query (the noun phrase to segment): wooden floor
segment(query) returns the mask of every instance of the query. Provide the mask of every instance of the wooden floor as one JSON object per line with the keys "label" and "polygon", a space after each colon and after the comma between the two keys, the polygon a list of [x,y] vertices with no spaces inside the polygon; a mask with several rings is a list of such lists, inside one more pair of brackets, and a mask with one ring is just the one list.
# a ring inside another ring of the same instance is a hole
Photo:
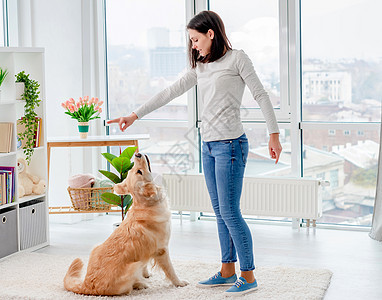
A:
{"label": "wooden floor", "polygon": [[[370,239],[367,232],[342,230],[323,229],[319,228],[315,231],[306,229],[294,230],[289,226],[258,224],[251,223],[250,226],[254,241],[256,265],[286,265],[299,267],[324,268],[331,270],[334,274],[325,299],[382,299],[382,243]],[[89,254],[93,246],[102,242],[112,233],[112,224],[120,220],[120,215],[102,215],[93,219],[72,224],[59,223],[51,215],[50,229],[51,245],[37,251],[41,253],[56,254],[73,254],[84,255]],[[220,260],[220,256],[216,225],[214,221],[205,220],[191,221],[185,216],[181,225],[179,219],[175,216],[172,221],[172,235],[170,245],[170,254],[173,259],[192,260],[197,267],[197,261],[215,262]]]}

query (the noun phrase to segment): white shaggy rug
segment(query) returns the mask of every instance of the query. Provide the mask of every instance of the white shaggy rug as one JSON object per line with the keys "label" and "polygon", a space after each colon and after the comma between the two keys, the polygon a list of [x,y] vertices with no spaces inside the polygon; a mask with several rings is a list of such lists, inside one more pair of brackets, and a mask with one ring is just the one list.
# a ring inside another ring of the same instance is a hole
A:
{"label": "white shaggy rug", "polygon": [[[108,297],[82,296],[66,291],[63,287],[63,277],[75,256],[50,255],[37,253],[20,253],[0,261],[0,299],[99,299],[107,299]],[[285,266],[258,266],[255,273],[259,284],[258,290],[241,298],[244,299],[322,299],[330,283],[332,272],[324,269],[304,269]],[[151,276],[148,280],[149,288],[144,290],[134,290],[130,295],[111,297],[113,299],[153,299],[157,300],[164,299],[225,299],[224,292],[228,287],[218,287],[207,289],[203,289],[196,287],[197,282],[214,274],[219,268],[219,263],[214,264],[202,263],[195,261],[172,261],[179,277],[190,282],[188,286],[181,288],[174,287],[169,281],[165,280],[164,274],[160,270],[154,269]],[[86,265],[87,257],[81,257]]]}

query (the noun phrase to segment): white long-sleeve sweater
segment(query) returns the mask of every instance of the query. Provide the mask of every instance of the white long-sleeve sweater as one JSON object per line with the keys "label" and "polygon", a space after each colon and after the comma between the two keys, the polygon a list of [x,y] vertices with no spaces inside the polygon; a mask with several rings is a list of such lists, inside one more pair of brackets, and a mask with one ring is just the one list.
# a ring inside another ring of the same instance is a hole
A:
{"label": "white long-sleeve sweater", "polygon": [[202,109],[201,122],[201,133],[203,141],[213,141],[231,139],[241,136],[244,132],[240,116],[240,108],[244,91],[245,85],[247,85],[254,98],[258,103],[266,121],[269,133],[278,133],[279,130],[273,108],[268,96],[255,72],[252,62],[243,50],[233,50],[226,51],[225,55],[216,61],[209,63],[197,63],[196,68],[190,69],[187,73],[174,83],[153,97],[134,111],[139,119],[181,95],[197,84],[198,86],[198,94],[201,99]]}

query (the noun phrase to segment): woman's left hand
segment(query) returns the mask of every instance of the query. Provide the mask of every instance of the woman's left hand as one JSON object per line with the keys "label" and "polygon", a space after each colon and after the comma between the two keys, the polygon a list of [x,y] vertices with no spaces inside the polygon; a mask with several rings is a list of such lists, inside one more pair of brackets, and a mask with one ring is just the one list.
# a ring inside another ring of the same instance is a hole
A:
{"label": "woman's left hand", "polygon": [[270,138],[268,146],[269,150],[269,153],[272,159],[276,159],[275,163],[277,164],[282,150],[282,147],[279,140],[279,133],[272,133],[271,135],[270,133]]}

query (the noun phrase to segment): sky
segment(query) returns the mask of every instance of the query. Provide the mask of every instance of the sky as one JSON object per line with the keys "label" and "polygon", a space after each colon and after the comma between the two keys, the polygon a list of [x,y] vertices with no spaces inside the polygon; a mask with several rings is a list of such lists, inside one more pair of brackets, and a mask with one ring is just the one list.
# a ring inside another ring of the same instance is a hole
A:
{"label": "sky", "polygon": [[382,1],[378,0],[302,0],[302,45],[303,57],[309,57],[335,59],[345,58],[372,59],[382,58],[382,35],[378,32],[378,28],[382,28],[382,19],[380,15],[382,10]]}
{"label": "sky", "polygon": [[[354,58],[370,60],[382,58],[382,35],[376,30],[382,27],[382,19],[380,15],[382,4],[382,0],[301,0],[302,24],[302,46],[303,58],[339,59],[343,58],[348,59]],[[112,0],[107,2],[107,15],[108,37],[110,45],[127,45],[139,47],[148,47],[147,29],[154,27],[165,27],[170,29],[170,46],[186,46],[186,18],[185,1],[179,0]],[[234,48],[242,49],[244,40],[251,49],[263,49],[259,60],[270,61],[278,60],[278,51],[274,51],[274,47],[278,48],[278,0],[239,0],[235,1],[221,0],[210,0],[210,9],[215,11],[222,17]]]}
{"label": "sky", "polygon": [[[180,0],[112,0],[107,2],[107,37],[110,45],[134,45],[144,47],[148,46],[147,35],[148,29],[154,27],[163,27],[170,28],[170,31],[174,31],[178,32],[182,31],[185,37],[185,22],[186,14],[184,1]],[[176,42],[172,41],[177,47]]]}

